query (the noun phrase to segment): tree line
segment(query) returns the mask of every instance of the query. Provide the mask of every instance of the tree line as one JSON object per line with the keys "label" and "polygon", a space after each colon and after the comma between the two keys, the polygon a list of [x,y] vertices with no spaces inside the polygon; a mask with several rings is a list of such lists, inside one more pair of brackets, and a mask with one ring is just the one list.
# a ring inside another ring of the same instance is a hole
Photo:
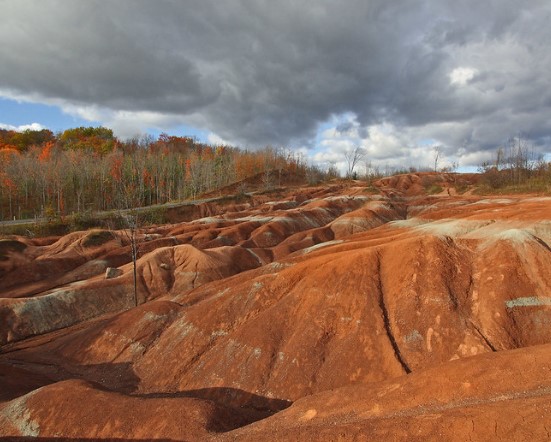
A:
{"label": "tree line", "polygon": [[493,160],[484,162],[479,166],[478,171],[482,174],[483,182],[491,188],[495,189],[525,185],[527,185],[535,190],[542,190],[548,192],[551,188],[551,163],[545,160],[543,155],[535,151],[530,143],[520,135],[509,139],[506,145],[498,147],[494,155]]}
{"label": "tree line", "polygon": [[18,132],[0,129],[0,220],[60,216],[73,213],[121,209],[158,204],[198,197],[201,193],[217,189],[259,174],[266,185],[273,185],[282,172],[306,175],[309,169],[303,157],[288,150],[268,147],[258,151],[250,151],[231,146],[215,146],[198,142],[193,138],[162,134],[157,138],[143,136],[124,141],[117,139],[111,130],[103,127],[82,127],[69,129],[57,135],[48,130]]}

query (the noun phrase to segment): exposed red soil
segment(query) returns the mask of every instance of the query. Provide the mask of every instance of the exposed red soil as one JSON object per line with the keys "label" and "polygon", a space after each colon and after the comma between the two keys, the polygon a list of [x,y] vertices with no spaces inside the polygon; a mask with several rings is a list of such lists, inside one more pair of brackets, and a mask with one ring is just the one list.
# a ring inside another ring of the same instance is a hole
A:
{"label": "exposed red soil", "polygon": [[[533,196],[485,197],[458,194],[457,189],[476,183],[476,175],[438,174],[408,174],[379,181],[380,195],[358,182],[309,187],[252,196],[246,202],[206,203],[190,211],[200,218],[144,229],[138,234],[140,254],[137,266],[138,307],[133,306],[133,272],[126,232],[81,232],[46,240],[15,238],[0,245],[0,357],[0,436],[206,440],[546,440],[551,429],[549,409],[551,390],[551,198]],[[122,275],[106,280],[106,267],[119,267]],[[425,190],[437,184],[445,191],[429,196]]]}

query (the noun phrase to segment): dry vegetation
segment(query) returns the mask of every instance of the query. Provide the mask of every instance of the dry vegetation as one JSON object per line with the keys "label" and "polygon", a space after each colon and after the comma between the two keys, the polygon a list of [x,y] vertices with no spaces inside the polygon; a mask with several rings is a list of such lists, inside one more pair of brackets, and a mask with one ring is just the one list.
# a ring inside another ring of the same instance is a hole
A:
{"label": "dry vegetation", "polygon": [[324,178],[322,173],[309,167],[301,156],[283,149],[266,148],[252,152],[229,146],[213,146],[196,142],[193,138],[161,135],[156,140],[146,137],[124,141],[116,140],[111,130],[99,127],[70,129],[57,136],[48,131],[18,133],[0,129],[0,220],[25,219],[39,217],[51,220],[69,215],[155,205],[188,199],[258,175],[262,176],[263,185],[267,188],[281,184],[281,177],[284,172],[296,176],[298,180]]}

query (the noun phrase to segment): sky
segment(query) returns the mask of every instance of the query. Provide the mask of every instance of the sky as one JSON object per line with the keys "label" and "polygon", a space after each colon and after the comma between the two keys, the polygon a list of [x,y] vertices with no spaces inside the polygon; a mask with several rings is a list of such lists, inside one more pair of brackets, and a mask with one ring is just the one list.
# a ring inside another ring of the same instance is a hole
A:
{"label": "sky", "polygon": [[57,131],[76,126],[110,126],[121,139],[144,133],[190,135],[214,144],[226,143],[252,149],[268,145],[295,149],[317,164],[344,163],[344,152],[358,146],[364,148],[371,163],[383,167],[427,167],[433,164],[435,146],[441,146],[440,165],[456,163],[464,169],[492,160],[497,149],[519,134],[536,153],[551,154],[551,3],[547,0],[436,0],[223,0],[0,0],[0,128],[46,128]]}

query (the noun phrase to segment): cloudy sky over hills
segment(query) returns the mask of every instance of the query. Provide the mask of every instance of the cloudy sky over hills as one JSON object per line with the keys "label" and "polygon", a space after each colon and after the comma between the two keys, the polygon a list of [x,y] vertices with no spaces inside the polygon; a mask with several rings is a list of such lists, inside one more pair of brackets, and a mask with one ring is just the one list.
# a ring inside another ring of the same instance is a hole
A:
{"label": "cloudy sky over hills", "polygon": [[398,165],[431,165],[432,145],[442,144],[445,158],[464,166],[475,165],[486,159],[510,137],[521,133],[541,153],[551,152],[551,5],[550,1],[472,0],[437,1],[409,0],[276,1],[60,0],[0,0],[0,127],[14,127],[36,123],[56,130],[77,125],[104,124],[123,137],[149,131],[188,132],[210,141],[226,142],[251,148],[268,144],[301,149],[318,162],[341,159],[343,151],[354,145],[364,146],[375,163]]}

